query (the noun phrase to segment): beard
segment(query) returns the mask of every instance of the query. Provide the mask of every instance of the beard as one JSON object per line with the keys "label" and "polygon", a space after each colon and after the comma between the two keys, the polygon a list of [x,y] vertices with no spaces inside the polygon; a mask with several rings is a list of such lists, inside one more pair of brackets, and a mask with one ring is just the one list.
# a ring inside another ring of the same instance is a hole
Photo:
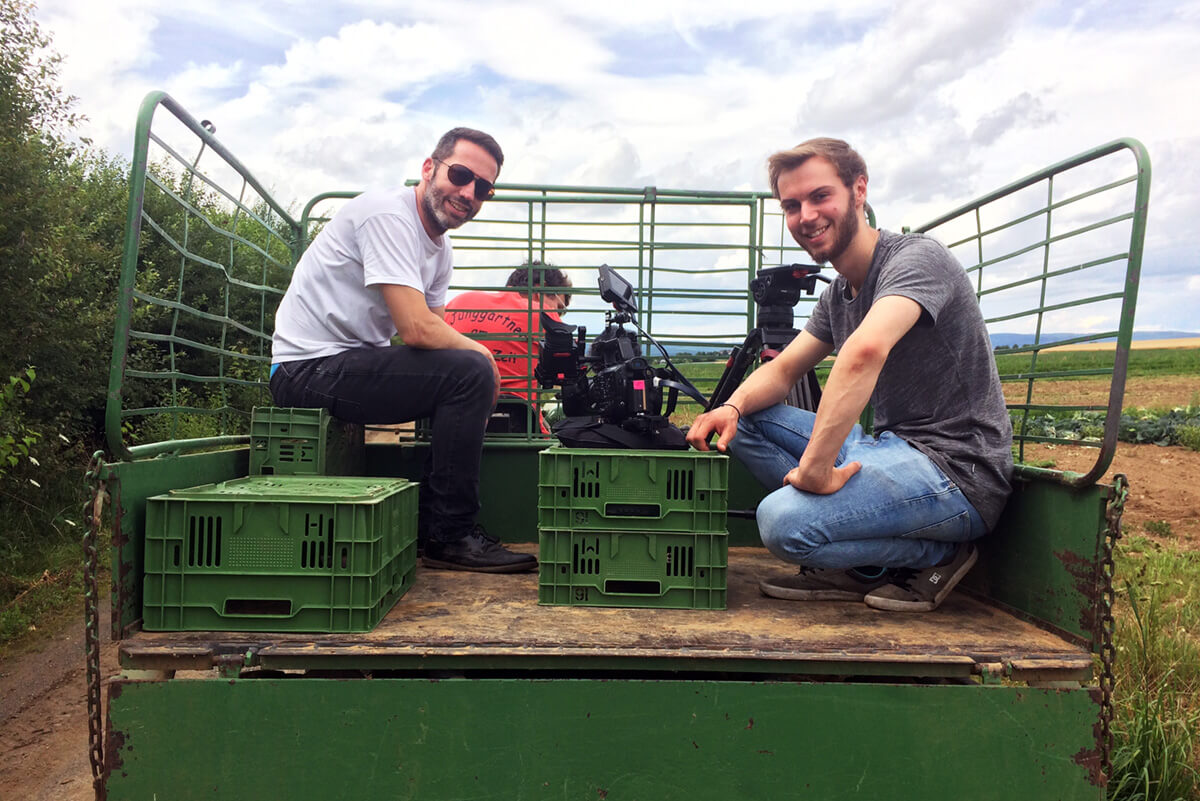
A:
{"label": "beard", "polygon": [[447,194],[438,188],[432,179],[428,184],[422,200],[422,206],[429,217],[434,220],[443,231],[457,228],[475,216],[474,210],[470,210],[465,218],[460,219],[446,212],[444,207],[447,199]]}
{"label": "beard", "polygon": [[858,233],[860,223],[859,216],[855,207],[851,205],[840,219],[832,223],[836,237],[823,251],[815,251],[800,241],[801,246],[817,264],[822,265],[840,258]]}

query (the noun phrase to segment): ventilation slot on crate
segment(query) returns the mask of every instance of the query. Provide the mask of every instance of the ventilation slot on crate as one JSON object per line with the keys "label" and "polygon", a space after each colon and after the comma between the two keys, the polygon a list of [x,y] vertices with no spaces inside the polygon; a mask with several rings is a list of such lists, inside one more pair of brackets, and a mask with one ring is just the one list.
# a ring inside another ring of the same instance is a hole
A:
{"label": "ventilation slot on crate", "polygon": [[290,442],[284,441],[279,443],[278,456],[280,462],[291,463],[312,463],[316,458],[314,444],[307,441],[300,441]]}
{"label": "ventilation slot on crate", "polygon": [[671,500],[692,500],[694,495],[695,477],[694,469],[669,469],[667,473],[667,498]]}
{"label": "ventilation slot on crate", "polygon": [[222,518],[218,516],[190,516],[189,521],[188,554],[188,567],[220,567],[221,563],[222,528]]}
{"label": "ventilation slot on crate", "polygon": [[665,569],[668,576],[689,577],[693,575],[694,559],[694,548],[690,546],[671,546],[666,549],[666,565]]}
{"label": "ventilation slot on crate", "polygon": [[577,575],[599,575],[601,571],[601,561],[599,557],[599,539],[583,540],[574,544],[573,555],[573,572]]}
{"label": "ventilation slot on crate", "polygon": [[574,466],[573,497],[580,498],[596,498],[600,497],[601,486],[599,478],[599,462],[590,462]]}
{"label": "ventilation slot on crate", "polygon": [[334,519],[330,516],[327,520],[324,515],[314,515],[305,514],[305,539],[301,544],[301,567],[308,569],[325,569],[333,566]]}

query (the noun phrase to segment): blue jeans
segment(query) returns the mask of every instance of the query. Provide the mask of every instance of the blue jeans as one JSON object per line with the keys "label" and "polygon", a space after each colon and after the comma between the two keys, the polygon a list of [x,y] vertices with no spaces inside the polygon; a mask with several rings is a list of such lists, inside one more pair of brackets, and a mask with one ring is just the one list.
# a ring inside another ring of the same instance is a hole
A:
{"label": "blue jeans", "polygon": [[845,569],[861,566],[927,568],[941,563],[953,555],[957,544],[982,536],[987,530],[978,513],[961,492],[928,457],[896,435],[886,431],[877,438],[865,435],[856,424],[839,451],[837,465],[859,460],[863,468],[838,491],[828,495],[813,494],[782,485],[785,474],[795,467],[809,442],[816,414],[780,404],[741,419],[729,448],[771,492],[758,506],[757,523],[764,545],[779,558],[811,567]]}
{"label": "blue jeans", "polygon": [[270,388],[276,405],[329,409],[335,417],[351,422],[369,424],[391,424],[432,417],[431,458],[426,462],[420,488],[420,537],[450,542],[471,532],[479,509],[479,478],[485,429],[493,404],[495,381],[490,363],[482,354],[467,350],[425,350],[401,346],[379,348],[363,347],[311,360],[281,363],[271,379]]}

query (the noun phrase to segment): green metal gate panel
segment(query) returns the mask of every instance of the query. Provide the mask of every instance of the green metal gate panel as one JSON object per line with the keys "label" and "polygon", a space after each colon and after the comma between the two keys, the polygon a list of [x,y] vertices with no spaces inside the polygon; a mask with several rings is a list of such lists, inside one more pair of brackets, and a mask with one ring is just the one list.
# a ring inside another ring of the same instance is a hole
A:
{"label": "green metal gate panel", "polygon": [[1100,799],[1103,793],[1093,782],[1095,704],[1087,691],[1008,687],[734,682],[481,679],[282,679],[117,682],[110,691],[109,800],[158,798],[343,799],[501,800],[536,799],[822,799]]}

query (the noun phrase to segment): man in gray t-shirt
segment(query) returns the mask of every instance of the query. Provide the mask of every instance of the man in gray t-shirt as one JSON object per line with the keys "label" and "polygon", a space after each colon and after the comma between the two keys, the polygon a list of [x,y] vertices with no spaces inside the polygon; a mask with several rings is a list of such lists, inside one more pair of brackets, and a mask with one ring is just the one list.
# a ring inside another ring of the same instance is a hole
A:
{"label": "man in gray t-shirt", "polygon": [[[756,516],[764,543],[777,556],[802,565],[799,574],[765,579],[759,584],[766,595],[793,600],[863,600],[873,608],[922,612],[936,608],[974,563],[978,554],[971,542],[993,528],[1010,491],[1011,428],[984,323],[966,273],[944,246],[929,237],[874,230],[864,220],[868,171],[860,156],[841,140],[815,139],[770,157],[769,176],[791,234],[817,263],[830,262],[839,274],[818,301],[806,327],[779,356],[751,375],[723,405],[698,418],[689,431],[688,440],[701,451],[715,432],[718,450],[730,449],[772,491],[760,505]],[[790,386],[834,350],[837,355],[816,414],[781,405]],[[865,435],[856,422],[869,401],[874,405],[876,437]]]}

